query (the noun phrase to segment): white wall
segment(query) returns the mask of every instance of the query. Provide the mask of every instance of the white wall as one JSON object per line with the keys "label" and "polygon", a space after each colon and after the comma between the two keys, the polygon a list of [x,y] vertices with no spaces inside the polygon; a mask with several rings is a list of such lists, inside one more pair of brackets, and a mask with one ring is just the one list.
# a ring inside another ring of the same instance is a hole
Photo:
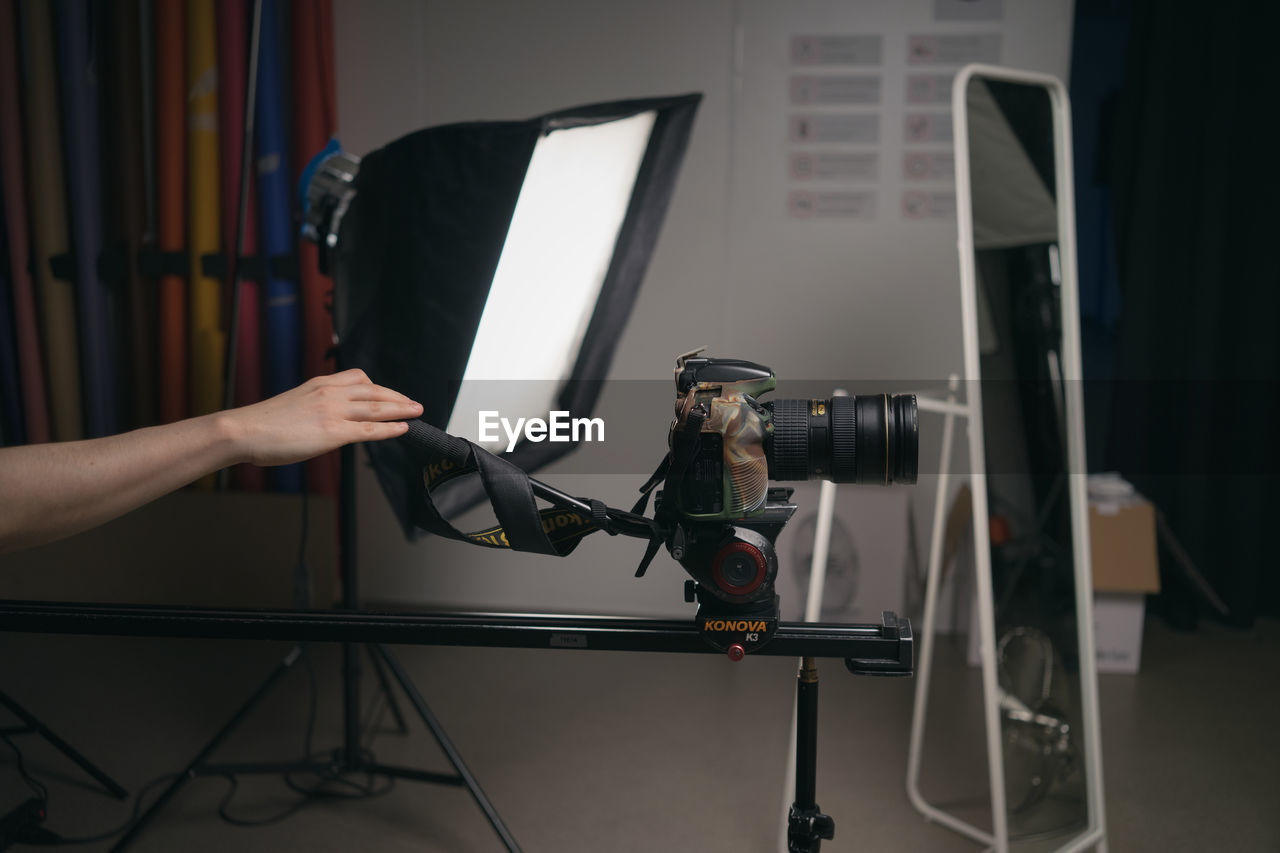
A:
{"label": "white wall", "polygon": [[[1005,64],[1067,76],[1072,9],[1070,0],[1003,0],[1003,19],[995,24],[935,22],[935,0],[697,0],[542,0],[536,3],[336,0],[340,136],[346,148],[360,154],[417,128],[461,120],[523,118],[571,105],[636,96],[702,92],[706,95],[661,240],[613,366],[618,379],[667,381],[675,354],[705,343],[713,354],[747,358],[771,365],[781,377],[779,396],[808,396],[810,387],[788,393],[788,379],[899,391],[938,381],[961,366],[954,220],[906,221],[901,212],[904,95],[908,34],[1001,31]],[[642,581],[631,577],[643,543],[592,536],[568,560],[502,553],[435,539],[406,544],[370,475],[360,482],[362,591],[367,599],[492,609],[682,614],[681,569],[663,555]],[[878,33],[883,39],[882,91],[876,220],[796,221],[786,211],[787,177],[788,53],[791,35]],[[647,468],[663,453],[671,390],[646,382],[611,385],[600,407],[607,423],[626,423]],[[568,460],[542,476],[567,490],[627,506],[644,473],[591,474]],[[919,531],[929,531],[933,479],[923,475],[912,496]],[[922,419],[922,472],[936,468],[936,420]],[[816,505],[816,489],[807,485],[798,496],[806,508]]]}

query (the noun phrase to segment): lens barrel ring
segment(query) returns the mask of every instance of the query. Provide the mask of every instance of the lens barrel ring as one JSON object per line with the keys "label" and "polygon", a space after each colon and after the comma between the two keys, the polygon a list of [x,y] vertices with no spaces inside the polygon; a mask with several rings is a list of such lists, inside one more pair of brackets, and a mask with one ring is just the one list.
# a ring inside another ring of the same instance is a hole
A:
{"label": "lens barrel ring", "polygon": [[830,479],[835,483],[856,481],[857,441],[857,421],[855,399],[847,396],[837,396],[830,399],[831,423],[831,472]]}
{"label": "lens barrel ring", "polygon": [[808,402],[804,400],[786,399],[774,401],[772,406],[774,427],[769,458],[771,480],[808,480],[810,450],[808,418]]}
{"label": "lens barrel ring", "polygon": [[895,483],[912,484],[917,483],[918,471],[918,404],[915,394],[905,394],[891,397],[893,433],[892,442],[893,447],[892,468]]}

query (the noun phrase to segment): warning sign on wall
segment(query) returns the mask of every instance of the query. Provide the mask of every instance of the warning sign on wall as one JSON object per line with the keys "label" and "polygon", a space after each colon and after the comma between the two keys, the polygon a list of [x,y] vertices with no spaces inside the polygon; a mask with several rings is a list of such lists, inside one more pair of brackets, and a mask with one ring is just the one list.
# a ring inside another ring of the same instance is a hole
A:
{"label": "warning sign on wall", "polygon": [[797,75],[790,78],[790,100],[793,105],[875,105],[881,102],[881,77],[877,75]]}
{"label": "warning sign on wall", "polygon": [[902,215],[909,220],[948,220],[955,218],[956,200],[954,190],[911,190],[903,193],[902,200]]}
{"label": "warning sign on wall", "polygon": [[914,73],[908,75],[906,81],[906,102],[910,104],[945,104],[951,101],[951,91],[954,74],[948,73]]}
{"label": "warning sign on wall", "polygon": [[875,180],[879,175],[879,154],[874,151],[823,151],[819,152],[797,151],[790,154],[788,176],[794,181],[856,181]]}
{"label": "warning sign on wall", "polygon": [[952,143],[952,118],[950,113],[908,113],[905,118],[904,125],[904,140],[909,143]]}
{"label": "warning sign on wall", "polygon": [[797,190],[790,193],[788,199],[788,212],[791,217],[797,219],[874,219],[876,211],[876,192],[869,190],[814,191]]}
{"label": "warning sign on wall", "polygon": [[915,151],[909,150],[904,153],[903,164],[903,178],[907,181],[954,181],[954,154],[950,151]]}
{"label": "warning sign on wall", "polygon": [[882,60],[882,36],[867,34],[850,35],[803,35],[791,37],[790,62],[798,66],[821,65],[879,65]]}
{"label": "warning sign on wall", "polygon": [[908,63],[914,65],[961,65],[974,62],[997,63],[1001,58],[1002,37],[998,32],[977,34],[914,35],[908,36]]}
{"label": "warning sign on wall", "polygon": [[820,113],[795,114],[790,117],[789,128],[789,138],[792,143],[854,143],[865,144],[878,142],[880,137],[880,114],[871,112],[863,113],[842,113],[836,114]]}

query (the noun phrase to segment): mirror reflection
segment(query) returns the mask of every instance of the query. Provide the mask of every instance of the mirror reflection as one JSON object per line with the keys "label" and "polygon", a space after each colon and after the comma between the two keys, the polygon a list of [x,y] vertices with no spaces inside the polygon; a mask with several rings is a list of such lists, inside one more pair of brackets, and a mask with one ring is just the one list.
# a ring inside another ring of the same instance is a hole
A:
{"label": "mirror reflection", "polygon": [[1010,839],[1025,841],[1078,831],[1087,824],[1075,576],[1069,497],[1064,393],[1053,112],[1048,90],[1038,86],[975,78],[969,83],[967,93],[982,396],[1001,729]]}

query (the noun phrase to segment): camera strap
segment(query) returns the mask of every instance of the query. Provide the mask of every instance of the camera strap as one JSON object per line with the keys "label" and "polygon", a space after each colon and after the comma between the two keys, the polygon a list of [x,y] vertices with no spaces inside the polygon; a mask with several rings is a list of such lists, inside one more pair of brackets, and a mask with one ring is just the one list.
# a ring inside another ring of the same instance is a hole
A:
{"label": "camera strap", "polygon": [[[466,440],[449,434],[421,420],[409,421],[409,432],[401,439],[411,450],[411,455],[422,467],[422,488],[415,491],[421,499],[414,502],[414,521],[418,526],[434,534],[482,546],[561,556],[569,554],[583,537],[598,529],[593,520],[579,513],[559,508],[537,508],[527,473],[511,463]],[[432,491],[459,477],[477,472],[497,518],[497,524],[481,530],[466,532],[457,529],[439,513],[431,498]]]}
{"label": "camera strap", "polygon": [[[651,549],[655,540],[661,545],[662,537],[654,520],[643,517],[643,509],[635,513],[611,508],[596,499],[573,499],[590,508],[589,512],[560,506],[540,508],[536,505],[532,481],[526,472],[508,461],[466,440],[449,434],[421,420],[411,420],[408,433],[400,439],[422,471],[422,489],[415,489],[414,523],[433,534],[482,546],[567,557],[584,537],[601,529],[612,535],[623,533],[649,539]],[[456,478],[477,472],[499,523],[481,530],[468,532],[458,530],[438,512],[432,499],[432,492]]]}
{"label": "camera strap", "polygon": [[[686,417],[684,429],[672,431],[671,449],[648,480],[641,488],[641,496],[632,509],[632,513],[643,516],[651,494],[658,483],[664,483],[664,493],[674,494],[682,482],[689,465],[697,455],[701,441],[701,428],[707,416],[704,406],[698,405],[692,408]],[[635,577],[642,577],[664,541],[664,537],[656,533],[650,540],[644,556],[635,573]],[[670,512],[661,505],[655,508],[655,531],[663,529],[670,520]]]}

